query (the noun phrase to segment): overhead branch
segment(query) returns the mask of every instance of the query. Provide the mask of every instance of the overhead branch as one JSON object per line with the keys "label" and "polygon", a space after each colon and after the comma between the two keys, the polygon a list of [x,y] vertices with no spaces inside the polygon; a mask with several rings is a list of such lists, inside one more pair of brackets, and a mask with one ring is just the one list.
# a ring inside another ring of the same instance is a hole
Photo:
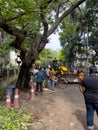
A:
{"label": "overhead branch", "polygon": [[68,10],[64,12],[62,16],[60,17],[60,21],[62,21],[62,19],[63,19],[67,16],[75,9],[81,4],[85,1],[87,0],[79,0],[79,1],[71,6]]}
{"label": "overhead branch", "polygon": [[24,25],[21,30],[22,30],[27,26],[30,24],[28,23]]}
{"label": "overhead branch", "polygon": [[43,36],[44,38],[48,38],[47,37],[48,25],[45,19],[45,16],[42,12],[41,14],[41,18],[43,25],[44,29]]}
{"label": "overhead branch", "polygon": [[43,37],[44,42],[47,43],[47,34],[48,28],[48,24],[45,18],[46,16],[45,17],[46,13],[44,11],[53,0],[48,0],[47,3],[48,4],[43,5],[43,3],[40,7],[41,13],[40,14],[41,20],[44,28]]}
{"label": "overhead branch", "polygon": [[47,8],[48,6],[53,0],[48,0],[47,3],[48,4],[41,4],[40,9],[42,10]]}
{"label": "overhead branch", "polygon": [[17,48],[15,49],[19,49],[20,48],[22,44],[25,39],[25,37],[27,33],[25,30],[15,30],[15,35],[14,33],[15,38],[13,42],[10,44],[11,46]]}
{"label": "overhead branch", "polygon": [[68,0],[61,2],[60,5],[64,5],[66,3],[70,1]]}
{"label": "overhead branch", "polygon": [[56,19],[59,18],[59,10],[61,6],[70,1],[68,0],[67,0],[63,2],[60,2],[59,4],[59,0],[58,1],[56,0],[57,3],[56,8],[56,18],[55,16]]}
{"label": "overhead branch", "polygon": [[[44,47],[47,42],[48,42],[47,38],[48,24],[45,18],[46,12],[45,14],[45,10],[48,6],[53,0],[48,0],[47,3],[40,5],[40,15],[44,30],[43,35],[42,35],[36,39],[34,43],[32,44],[34,45],[31,45],[32,50],[37,50],[39,51],[37,52],[41,52],[41,51]],[[33,55],[31,54],[34,52],[29,52],[29,55]],[[34,53],[36,54],[32,54],[35,55],[36,55],[37,51]],[[37,0],[36,2],[38,2]]]}
{"label": "overhead branch", "polygon": [[65,18],[75,9],[81,4],[87,0],[79,0],[78,2],[74,4],[61,15],[54,23],[48,31],[47,36],[47,37],[51,35],[56,29],[61,21]]}
{"label": "overhead branch", "polygon": [[57,2],[56,11],[56,19],[60,18],[59,17],[59,12],[60,6]]}
{"label": "overhead branch", "polygon": [[[15,39],[12,41],[12,43],[9,45],[19,50],[24,53],[25,52],[26,53],[26,49],[22,47],[21,46],[24,40],[25,40],[25,37],[27,33],[25,30],[20,30],[20,29],[10,26],[6,23],[5,22],[2,22],[2,24],[0,23],[0,27],[7,32],[9,34],[15,37]],[[24,51],[25,50],[25,51]],[[24,51],[24,52],[23,51]]]}
{"label": "overhead branch", "polygon": [[5,19],[6,23],[7,22],[15,20],[21,16],[25,15],[27,13],[24,12],[14,17],[8,18],[10,19]]}

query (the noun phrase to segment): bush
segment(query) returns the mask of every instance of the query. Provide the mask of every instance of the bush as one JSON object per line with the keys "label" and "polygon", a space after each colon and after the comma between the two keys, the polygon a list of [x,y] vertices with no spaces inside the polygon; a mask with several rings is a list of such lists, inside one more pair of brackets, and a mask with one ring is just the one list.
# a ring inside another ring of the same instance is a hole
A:
{"label": "bush", "polygon": [[21,110],[21,109],[10,108],[10,109],[4,107],[0,107],[0,130],[27,130],[28,126],[32,125],[31,124],[31,120],[32,120],[29,112]]}

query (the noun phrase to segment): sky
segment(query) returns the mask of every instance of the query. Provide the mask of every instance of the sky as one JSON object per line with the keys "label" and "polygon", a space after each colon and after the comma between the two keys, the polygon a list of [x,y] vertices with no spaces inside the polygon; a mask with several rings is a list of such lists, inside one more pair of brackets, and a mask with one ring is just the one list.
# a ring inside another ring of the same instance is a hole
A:
{"label": "sky", "polygon": [[48,48],[52,50],[57,50],[61,49],[59,38],[59,36],[56,32],[56,34],[52,34],[49,38],[49,44],[48,42],[45,48]]}

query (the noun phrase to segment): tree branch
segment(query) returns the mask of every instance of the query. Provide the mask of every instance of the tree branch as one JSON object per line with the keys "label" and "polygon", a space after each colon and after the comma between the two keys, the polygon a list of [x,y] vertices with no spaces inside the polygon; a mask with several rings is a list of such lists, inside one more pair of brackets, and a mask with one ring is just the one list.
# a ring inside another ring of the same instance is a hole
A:
{"label": "tree branch", "polygon": [[27,33],[25,30],[20,30],[17,28],[9,26],[7,23],[3,22],[2,21],[2,25],[0,22],[0,27],[4,29],[8,34],[15,36],[15,38],[10,45],[11,46],[21,51],[22,55],[22,57],[25,56],[27,50],[21,46],[23,42],[25,39],[25,37]]}
{"label": "tree branch", "polygon": [[78,2],[74,4],[67,10],[61,15],[62,16],[58,18],[48,31],[47,36],[47,37],[51,35],[56,29],[60,22],[66,17],[75,9],[81,4],[87,0],[79,0]]}
{"label": "tree branch", "polygon": [[14,17],[7,19],[4,20],[7,22],[12,21],[16,19],[21,16],[25,15],[27,13],[23,12],[25,13],[22,13]]}
{"label": "tree branch", "polygon": [[57,2],[56,11],[56,19],[60,18],[59,17],[59,12],[60,6]]}

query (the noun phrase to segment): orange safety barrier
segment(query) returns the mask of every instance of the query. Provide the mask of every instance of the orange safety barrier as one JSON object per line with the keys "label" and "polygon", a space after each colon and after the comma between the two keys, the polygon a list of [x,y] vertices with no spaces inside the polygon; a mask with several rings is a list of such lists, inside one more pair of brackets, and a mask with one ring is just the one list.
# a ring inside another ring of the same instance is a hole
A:
{"label": "orange safety barrier", "polygon": [[19,108],[19,99],[18,88],[15,89],[14,101],[13,105],[15,108]]}
{"label": "orange safety barrier", "polygon": [[6,97],[6,101],[5,106],[6,108],[10,108],[11,106],[11,100],[10,91],[8,91]]}
{"label": "orange safety barrier", "polygon": [[35,99],[34,86],[34,85],[31,86],[30,95],[30,100],[34,100]]}

